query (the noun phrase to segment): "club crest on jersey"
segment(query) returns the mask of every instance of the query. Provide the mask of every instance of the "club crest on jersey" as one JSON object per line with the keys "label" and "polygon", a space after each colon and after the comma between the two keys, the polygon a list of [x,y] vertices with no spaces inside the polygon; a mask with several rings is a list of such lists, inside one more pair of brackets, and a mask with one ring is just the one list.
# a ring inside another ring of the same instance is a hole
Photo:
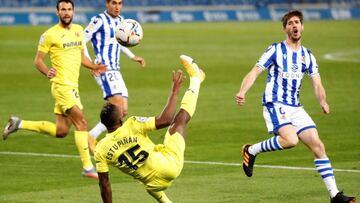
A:
{"label": "club crest on jersey", "polygon": [[75,32],[75,36],[78,37],[80,37],[80,33],[79,32]]}
{"label": "club crest on jersey", "polygon": [[150,119],[147,117],[136,117],[136,120],[140,122],[143,122],[144,123],[148,121]]}
{"label": "club crest on jersey", "polygon": [[281,106],[279,109],[279,111],[281,115],[281,119],[285,119],[285,112],[282,108]]}
{"label": "club crest on jersey", "polygon": [[298,68],[297,64],[292,64],[292,68],[291,66],[293,72],[295,72],[299,69]]}
{"label": "club crest on jersey", "polygon": [[93,24],[96,24],[97,23],[99,19],[97,17],[93,20]]}
{"label": "club crest on jersey", "polygon": [[39,43],[41,45],[43,45],[45,40],[44,34],[42,34],[40,38]]}

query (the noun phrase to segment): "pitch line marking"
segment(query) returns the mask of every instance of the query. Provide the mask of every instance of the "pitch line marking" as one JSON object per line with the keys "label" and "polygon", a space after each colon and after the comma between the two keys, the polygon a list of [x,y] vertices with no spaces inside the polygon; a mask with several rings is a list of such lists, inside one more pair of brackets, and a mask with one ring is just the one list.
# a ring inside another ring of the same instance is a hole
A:
{"label": "pitch line marking", "polygon": [[[66,158],[79,158],[79,155],[75,155],[57,154],[37,153],[21,152],[0,151],[0,155],[11,155],[26,156],[45,157]],[[267,165],[259,165],[255,164],[255,167],[263,168],[278,169],[299,170],[305,170],[316,171],[316,168],[298,167],[287,166]],[[212,165],[233,166],[240,166],[243,164],[239,163],[233,163],[219,162],[201,161],[197,161],[185,160],[185,163],[192,164]],[[356,173],[360,173],[360,170],[342,169],[335,169],[334,167],[333,171],[344,172]]]}
{"label": "pitch line marking", "polygon": [[359,63],[360,61],[360,59],[358,57],[360,54],[360,50],[352,50],[354,51],[340,52],[328,53],[324,55],[324,58],[328,60],[344,62],[352,62]]}

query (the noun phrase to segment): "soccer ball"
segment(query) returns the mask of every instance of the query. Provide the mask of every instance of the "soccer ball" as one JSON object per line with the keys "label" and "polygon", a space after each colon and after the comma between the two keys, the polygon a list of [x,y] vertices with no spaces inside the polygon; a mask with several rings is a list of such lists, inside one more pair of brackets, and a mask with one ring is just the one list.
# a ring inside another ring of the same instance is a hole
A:
{"label": "soccer ball", "polygon": [[118,42],[123,46],[127,47],[131,47],[135,46],[139,44],[143,37],[143,31],[141,26],[140,23],[135,20],[131,19],[126,19],[122,21],[121,21],[119,25],[117,27],[115,33],[115,37]]}

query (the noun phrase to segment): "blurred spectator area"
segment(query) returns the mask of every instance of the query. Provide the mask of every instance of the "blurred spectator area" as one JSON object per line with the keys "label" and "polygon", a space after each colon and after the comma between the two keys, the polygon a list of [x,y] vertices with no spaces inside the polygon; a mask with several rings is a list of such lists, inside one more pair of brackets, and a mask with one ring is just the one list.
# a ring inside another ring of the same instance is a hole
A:
{"label": "blurred spectator area", "polygon": [[[186,8],[195,7],[225,7],[229,6],[231,7],[235,6],[239,7],[243,6],[248,7],[272,7],[274,6],[291,7],[298,4],[323,5],[330,7],[339,7],[337,6],[346,7],[360,7],[360,0],[123,0],[124,9],[134,8],[140,8],[144,9],[154,7],[169,7],[171,10],[171,7],[182,7]],[[56,4],[57,0],[0,0],[0,8],[4,9],[7,8],[16,8],[25,9],[30,7],[35,8],[44,8],[49,7],[53,8]],[[82,9],[87,8],[87,10],[94,10],[105,9],[105,0],[74,0],[75,8],[80,8]]]}

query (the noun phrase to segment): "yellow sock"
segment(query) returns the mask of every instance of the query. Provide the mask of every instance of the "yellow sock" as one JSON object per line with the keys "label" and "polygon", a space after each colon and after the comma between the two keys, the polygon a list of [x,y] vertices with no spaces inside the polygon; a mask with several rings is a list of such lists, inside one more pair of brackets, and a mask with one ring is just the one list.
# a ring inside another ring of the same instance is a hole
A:
{"label": "yellow sock", "polygon": [[22,121],[19,127],[21,128],[19,129],[24,129],[33,131],[47,134],[51,136],[56,136],[56,124],[53,123],[48,121],[30,121],[22,120]]}
{"label": "yellow sock", "polygon": [[161,191],[156,191],[158,192],[148,190],[147,192],[152,196],[160,203],[172,203],[172,201],[166,196],[165,192]]}
{"label": "yellow sock", "polygon": [[88,170],[92,168],[93,166],[92,162],[91,161],[88,145],[88,132],[86,131],[75,131],[75,143],[78,149],[79,153],[83,166],[84,169]]}
{"label": "yellow sock", "polygon": [[195,111],[200,87],[200,79],[196,77],[191,77],[190,80],[190,84],[189,88],[185,93],[183,98],[181,102],[181,107],[179,108],[183,109],[188,112],[191,117],[192,117]]}

